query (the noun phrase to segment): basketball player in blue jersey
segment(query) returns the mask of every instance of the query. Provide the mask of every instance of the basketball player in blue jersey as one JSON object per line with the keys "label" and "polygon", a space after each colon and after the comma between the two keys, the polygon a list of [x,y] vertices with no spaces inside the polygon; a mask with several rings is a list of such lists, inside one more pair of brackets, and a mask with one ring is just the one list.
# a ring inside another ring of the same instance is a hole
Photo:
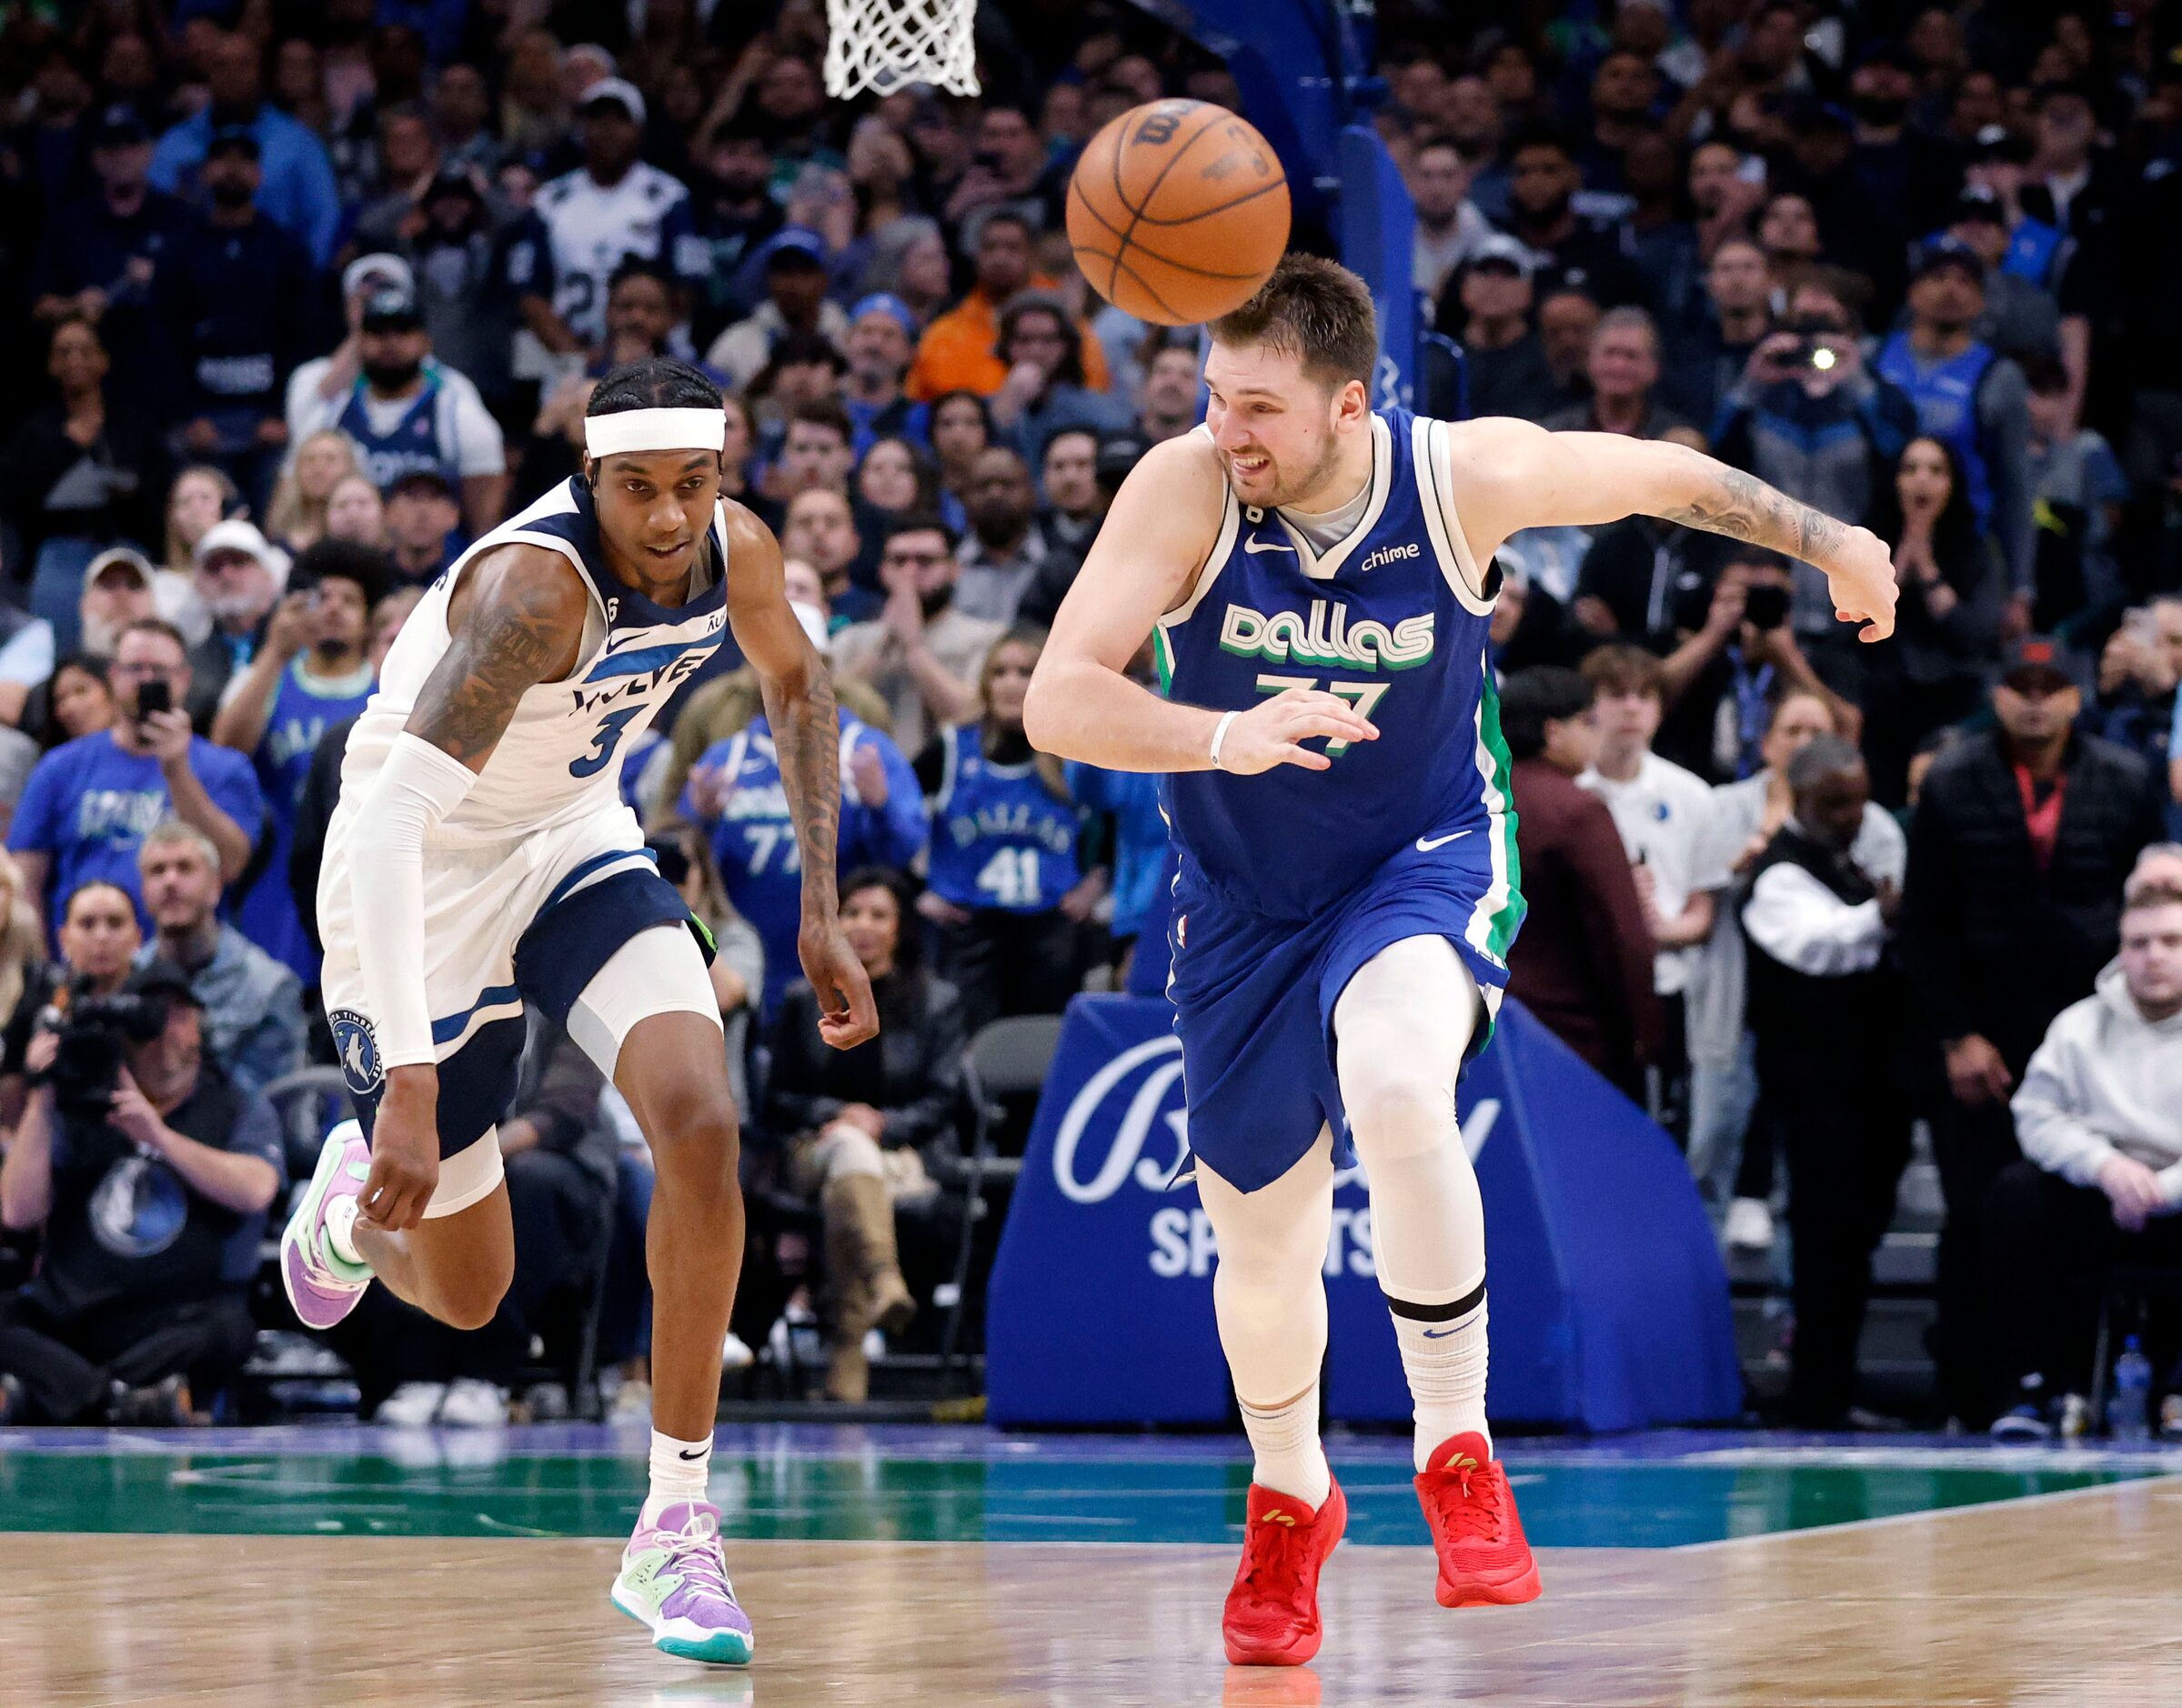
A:
{"label": "basketball player in blue jersey", "polygon": [[[1493,419],[1447,424],[1368,406],[1378,342],[1368,287],[1334,263],[1290,256],[1254,298],[1212,327],[1205,425],[1152,448],[1125,483],[1058,618],[1031,687],[1026,728],[1041,749],[1111,769],[1162,772],[1181,867],[1174,895],[1171,980],[1199,1191],[1217,1238],[1217,1321],[1255,1460],[1242,1562],[1223,1615],[1226,1652],[1235,1663],[1300,1664],[1320,1646],[1317,1578],[1346,1521],[1317,1432],[1332,1173],[1352,1142],[1369,1179],[1376,1263],[1414,1403],[1416,1486],[1438,1554],[1437,1600],[1448,1606],[1528,1602],[1540,1581],[1486,1426],[1485,1262],[1481,1198],[1455,1120],[1458,1073],[1488,1032],[1523,909],[1508,774],[1486,657],[1499,546],[1518,529],[1652,515],[1783,550],[1826,572],[1839,615],[1874,641],[1891,632],[1895,587],[1885,546],[1687,447]],[[1164,695],[1133,684],[1126,668],[1151,633]]]}
{"label": "basketball player in blue jersey", "polygon": [[374,1278],[443,1322],[473,1329],[490,1320],[510,1281],[514,1244],[496,1126],[513,1093],[529,1002],[565,1027],[626,1097],[652,1149],[659,1181],[647,1235],[655,1301],[650,1488],[611,1595],[669,1653],[707,1662],[747,1663],[753,1633],[729,1586],[707,1481],[723,1348],[743,1246],[737,1124],[702,928],[653,864],[634,816],[618,797],[617,755],[731,628],[760,683],[801,853],[803,914],[799,957],[820,1000],[825,1041],[847,1049],[878,1031],[870,985],[835,917],[839,726],[830,679],[784,594],[780,551],[768,528],[719,493],[726,421],[718,388],[687,365],[659,358],[603,379],[588,408],[585,470],[480,540],[427,590],[384,661],[379,686],[349,738],[318,890],[327,1020],[363,1122],[336,1129],[283,1239],[283,1281],[302,1321],[324,1328],[346,1314]]}

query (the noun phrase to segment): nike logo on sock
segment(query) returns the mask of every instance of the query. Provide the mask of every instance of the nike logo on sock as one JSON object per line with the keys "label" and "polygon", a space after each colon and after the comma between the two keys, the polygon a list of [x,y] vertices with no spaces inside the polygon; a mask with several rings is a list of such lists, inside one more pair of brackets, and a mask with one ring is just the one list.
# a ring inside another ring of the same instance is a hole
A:
{"label": "nike logo on sock", "polygon": [[1423,1338],[1433,1339],[1450,1337],[1460,1331],[1455,1328],[1435,1330],[1428,1329],[1422,1331]]}
{"label": "nike logo on sock", "polygon": [[678,1457],[685,1461],[695,1461],[708,1456],[709,1449],[700,1449],[694,1451],[682,1451],[678,1452]]}
{"label": "nike logo on sock", "polygon": [[1252,539],[1245,542],[1244,548],[1247,554],[1261,554],[1266,552],[1281,552],[1294,553],[1293,547]]}
{"label": "nike logo on sock", "polygon": [[1433,839],[1419,838],[1414,846],[1421,851],[1432,851],[1442,846],[1470,834],[1470,830],[1466,829]]}

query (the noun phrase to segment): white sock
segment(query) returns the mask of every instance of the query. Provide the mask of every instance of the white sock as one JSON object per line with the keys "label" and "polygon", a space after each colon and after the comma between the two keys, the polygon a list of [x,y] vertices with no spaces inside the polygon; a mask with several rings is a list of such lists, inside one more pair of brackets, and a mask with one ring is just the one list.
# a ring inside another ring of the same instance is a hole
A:
{"label": "white sock", "polygon": [[649,1462],[649,1492],[640,1515],[640,1524],[652,1524],[665,1507],[679,1502],[705,1501],[708,1497],[709,1471],[713,1444],[711,1436],[694,1442],[678,1440],[655,1430],[651,1433]]}
{"label": "white sock", "polygon": [[366,1262],[353,1243],[353,1231],[357,1214],[357,1200],[350,1194],[335,1198],[325,1209],[325,1220],[328,1241],[337,1255],[348,1263],[363,1266]]}
{"label": "white sock", "polygon": [[1319,1439],[1320,1383],[1316,1381],[1285,1404],[1262,1409],[1238,1397],[1239,1409],[1254,1453],[1253,1482],[1307,1502],[1315,1510],[1322,1505],[1332,1491],[1331,1472]]}
{"label": "white sock", "polygon": [[1475,1306],[1455,1319],[1426,1320],[1403,1314],[1403,1302],[1390,1299],[1390,1311],[1414,1409],[1413,1463],[1417,1472],[1427,1470],[1429,1455],[1451,1436],[1473,1431],[1484,1438],[1489,1453],[1491,1439],[1484,1406],[1488,1356],[1486,1301],[1482,1281],[1475,1290]]}

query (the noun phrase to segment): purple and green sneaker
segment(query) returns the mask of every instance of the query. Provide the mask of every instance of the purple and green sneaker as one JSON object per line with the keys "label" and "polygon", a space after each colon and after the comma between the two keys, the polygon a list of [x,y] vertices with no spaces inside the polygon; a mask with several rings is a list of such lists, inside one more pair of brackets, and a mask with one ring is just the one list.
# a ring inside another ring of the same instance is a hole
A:
{"label": "purple and green sneaker", "polygon": [[655,1648],[684,1659],[725,1665],[748,1665],[755,1645],[751,1622],[738,1603],[726,1572],[719,1534],[719,1509],[707,1502],[686,1502],[666,1505],[652,1525],[640,1521],[625,1551],[621,1570],[610,1592],[614,1606],[650,1628]]}
{"label": "purple and green sneaker", "polygon": [[352,1310],[374,1277],[368,1266],[347,1260],[335,1248],[327,1227],[329,1213],[353,1221],[355,1201],[369,1176],[370,1154],[358,1123],[352,1119],[336,1126],[326,1140],[312,1179],[286,1226],[281,1241],[281,1273],[287,1294],[299,1320],[308,1328],[325,1330],[338,1322]]}

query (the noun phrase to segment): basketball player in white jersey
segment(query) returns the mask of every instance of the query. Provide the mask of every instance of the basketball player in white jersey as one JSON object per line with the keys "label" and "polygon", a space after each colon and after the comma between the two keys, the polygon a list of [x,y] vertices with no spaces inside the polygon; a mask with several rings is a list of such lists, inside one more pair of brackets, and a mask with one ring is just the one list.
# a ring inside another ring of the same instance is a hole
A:
{"label": "basketball player in white jersey", "polygon": [[820,999],[826,1041],[846,1049],[878,1031],[870,986],[835,918],[838,718],[828,672],[785,598],[779,548],[761,522],[719,495],[725,421],[719,392],[696,369],[662,358],[619,370],[601,382],[588,410],[586,469],[478,541],[428,590],[386,660],[378,688],[349,739],[318,892],[327,1017],[362,1121],[337,1128],[283,1239],[283,1279],[300,1318],[322,1329],[347,1313],[373,1279],[444,1322],[472,1329],[490,1320],[510,1281],[514,1241],[496,1128],[513,1092],[528,1003],[553,1015],[622,1092],[649,1140],[659,1179],[647,1236],[654,1300],[651,1487],[611,1596],[675,1655],[736,1665],[749,1660],[753,1633],[729,1584],[707,1482],[724,1341],[744,1245],[737,1130],[705,930],[659,872],[617,788],[623,751],[729,628],[761,682],[803,863],[801,962]]}
{"label": "basketball player in white jersey", "polygon": [[[1540,1581],[1486,1426],[1485,1251],[1479,1190],[1456,1125],[1456,1080],[1488,1032],[1523,908],[1507,768],[1486,651],[1500,545],[1518,530],[1650,515],[1768,546],[1826,571],[1839,614],[1875,641],[1891,631],[1895,589],[1886,547],[1684,447],[1492,419],[1447,424],[1369,406],[1378,342],[1368,287],[1334,263],[1290,256],[1252,301],[1212,327],[1206,424],[1152,448],[1127,479],[1057,618],[1030,690],[1025,726],[1040,749],[1111,769],[1167,773],[1163,799],[1179,848],[1171,976],[1198,1188],[1217,1237],[1216,1319],[1255,1461],[1242,1562],[1222,1620],[1227,1653],[1237,1663],[1300,1664],[1320,1646],[1317,1578],[1346,1518],[1318,1435],[1332,1179],[1351,1141],[1369,1180],[1375,1260],[1414,1403],[1416,1488],[1438,1554],[1437,1598],[1447,1607],[1533,1600]],[[1151,635],[1164,693],[1139,687],[1127,667]]]}

